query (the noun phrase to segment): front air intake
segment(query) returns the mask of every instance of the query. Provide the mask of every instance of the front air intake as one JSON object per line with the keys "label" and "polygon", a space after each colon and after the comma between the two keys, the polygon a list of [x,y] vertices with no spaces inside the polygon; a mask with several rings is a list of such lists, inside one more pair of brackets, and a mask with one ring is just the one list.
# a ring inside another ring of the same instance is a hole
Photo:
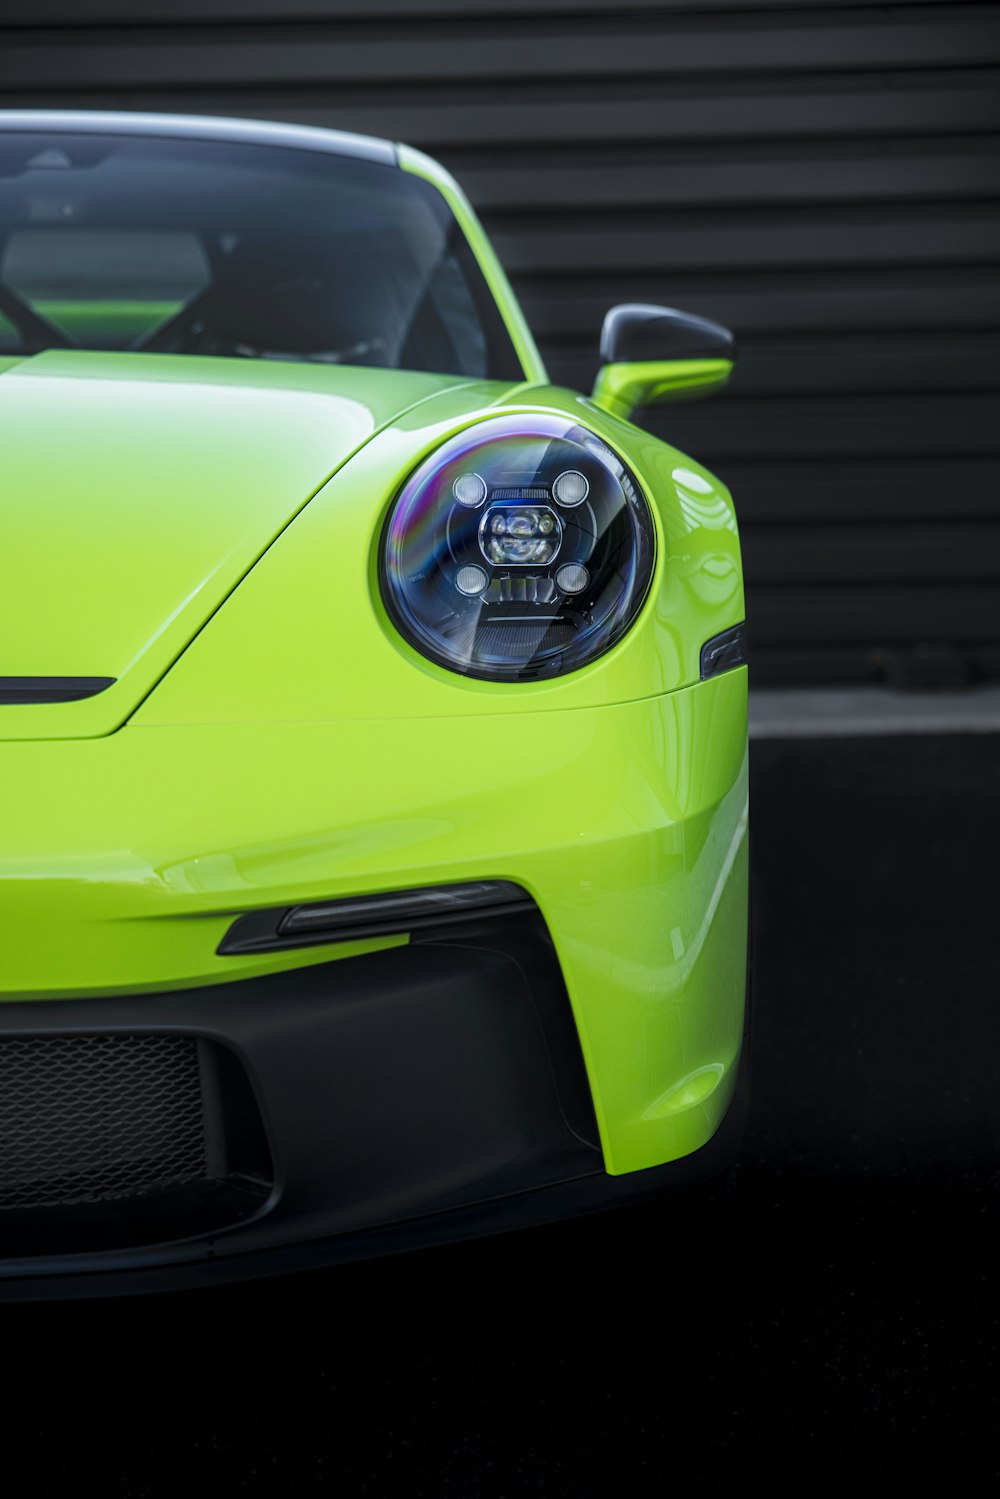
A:
{"label": "front air intake", "polygon": [[244,1072],[226,1049],[187,1034],[110,1033],[9,1036],[0,1040],[0,1253],[54,1251],[67,1230],[95,1247],[162,1241],[243,1218],[268,1196],[272,1172],[262,1129]]}

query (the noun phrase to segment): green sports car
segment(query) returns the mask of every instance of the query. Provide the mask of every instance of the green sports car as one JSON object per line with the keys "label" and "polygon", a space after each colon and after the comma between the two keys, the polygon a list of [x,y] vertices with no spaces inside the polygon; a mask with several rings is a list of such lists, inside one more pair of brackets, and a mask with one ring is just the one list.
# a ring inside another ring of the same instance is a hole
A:
{"label": "green sports car", "polygon": [[722,384],[732,368],[733,340],[717,323],[634,303],[609,312],[592,394],[552,386],[505,276],[466,199],[445,170],[416,151],[375,139],[266,123],[149,115],[8,112],[0,116],[0,407],[3,513],[0,691],[0,1283],[17,1296],[154,1287],[317,1264],[585,1211],[702,1177],[731,1153],[744,1067],[747,930],[747,701],[740,550],[730,494],[704,467],[630,423],[635,408]]}

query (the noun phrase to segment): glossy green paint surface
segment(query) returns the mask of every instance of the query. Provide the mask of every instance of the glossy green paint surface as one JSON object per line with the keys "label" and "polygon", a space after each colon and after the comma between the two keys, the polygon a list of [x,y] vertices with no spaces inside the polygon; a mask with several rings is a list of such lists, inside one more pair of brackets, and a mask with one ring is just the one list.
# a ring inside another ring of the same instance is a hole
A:
{"label": "glossy green paint surface", "polygon": [[[136,713],[135,723],[153,724],[486,715],[578,708],[654,696],[699,681],[701,643],[745,616],[737,527],[729,492],[705,470],[645,433],[612,418],[569,391],[484,384],[448,391],[392,422],[325,486],[209,622],[178,664]],[[503,412],[544,411],[566,414],[597,432],[624,455],[650,499],[657,531],[657,558],[650,595],[636,624],[614,649],[582,670],[543,682],[501,683],[468,679],[431,663],[408,645],[389,623],[381,602],[376,575],[378,540],[393,497],[416,462],[467,423]]]}
{"label": "glossy green paint surface", "polygon": [[678,397],[699,392],[707,394],[725,384],[731,374],[733,366],[730,360],[666,360],[611,363],[603,366],[598,374],[593,391],[594,403],[626,421],[638,407],[665,403]]}
{"label": "glossy green paint surface", "polygon": [[[0,362],[0,430],[7,462],[1,486],[8,548],[0,558],[6,675],[116,675],[117,685],[88,702],[0,709],[0,999],[111,995],[140,1008],[144,992],[210,984],[364,953],[405,937],[224,959],[215,949],[235,916],[261,907],[470,879],[512,879],[537,899],[559,955],[582,1045],[609,1171],[629,1172],[686,1154],[711,1138],[730,1100],[742,1034],[746,939],[746,671],[699,682],[701,644],[744,617],[736,517],[726,488],[698,464],[577,393],[551,387],[493,253],[451,178],[416,153],[403,152],[403,165],[438,183],[462,221],[506,318],[529,379],[518,385],[348,367],[66,351]],[[390,626],[379,596],[375,560],[384,519],[408,473],[453,432],[497,413],[558,412],[593,430],[630,464],[651,506],[658,544],[651,591],[630,633],[606,656],[558,680],[506,684],[465,679],[419,657]]]}
{"label": "glossy green paint surface", "polygon": [[224,980],[324,960],[337,951],[331,947],[234,959],[217,957],[215,948],[236,913],[262,906],[466,879],[507,878],[526,886],[541,906],[558,950],[583,1046],[609,1170],[626,1172],[685,1153],[708,1140],[725,1111],[741,1037],[746,923],[746,679],[742,669],[684,690],[613,707],[458,718],[410,717],[386,703],[384,717],[341,721],[127,727],[104,739],[5,744],[0,752],[0,819],[4,828],[0,881],[5,937],[0,956],[0,991],[7,997],[120,992],[123,1005],[141,1006],[141,991]]}
{"label": "glossy green paint surface", "polygon": [[[65,398],[79,445],[97,442],[102,401],[119,389],[152,426],[156,391],[172,439],[182,411],[192,411],[191,483],[210,462],[211,439],[195,408],[213,414],[218,452],[234,450],[232,489],[219,456],[190,504],[177,487],[173,442],[160,440],[146,493],[158,499],[134,534],[159,538],[139,553],[127,539],[132,486],[86,480],[89,524],[99,516],[117,567],[149,571],[145,587],[108,571],[92,622],[78,593],[60,605],[53,589],[18,668],[63,673],[96,669],[80,645],[100,640],[107,654],[150,636],[164,652],[136,678],[135,700],[2,709],[12,742],[0,746],[0,898],[7,936],[0,959],[0,994],[7,998],[119,993],[128,1004],[144,991],[217,982],[357,953],[356,945],[223,960],[215,948],[234,916],[261,906],[480,877],[521,882],[540,903],[561,959],[588,1068],[608,1169],[630,1171],[694,1150],[714,1133],[729,1100],[742,1026],[746,861],[745,673],[698,683],[700,644],[744,615],[737,528],[727,491],[694,462],[567,390],[336,370],[148,356],[59,354],[26,361],[4,375],[27,413],[34,391],[50,386],[50,412]],[[629,635],[593,665],[550,682],[503,684],[469,680],[427,663],[392,630],[378,596],[375,562],[382,522],[406,473],[451,432],[499,411],[560,411],[589,426],[625,455],[653,507],[658,555],[650,595]],[[176,638],[149,626],[154,582],[164,598],[194,549],[199,575],[215,561],[218,591]],[[255,419],[279,415],[268,464],[244,464]],[[122,433],[122,453],[137,456],[144,440],[135,422]],[[204,530],[217,539],[224,522],[221,576],[215,552],[198,553]],[[46,542],[56,522],[40,488],[37,516]],[[21,571],[33,570],[29,526],[21,516]],[[307,505],[303,496],[330,467],[336,470]],[[276,504],[286,457],[290,494]],[[252,521],[260,528],[230,563]],[[74,533],[77,551],[87,549],[87,527]],[[221,516],[202,518],[219,492]]]}
{"label": "glossy green paint surface", "polygon": [[5,623],[2,675],[113,676],[116,684],[99,696],[76,704],[0,707],[0,738],[107,734],[122,723],[276,536],[338,466],[397,413],[461,381],[433,375],[243,360],[58,350],[13,362],[0,377],[0,438],[4,532],[0,556],[0,587]]}

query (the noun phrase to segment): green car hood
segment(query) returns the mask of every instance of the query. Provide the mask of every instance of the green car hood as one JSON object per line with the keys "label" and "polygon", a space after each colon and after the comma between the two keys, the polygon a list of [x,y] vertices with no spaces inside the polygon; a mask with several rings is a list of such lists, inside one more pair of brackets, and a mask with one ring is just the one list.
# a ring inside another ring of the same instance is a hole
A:
{"label": "green car hood", "polygon": [[278,535],[334,472],[378,430],[415,405],[464,385],[461,379],[422,373],[197,357],[56,350],[25,359],[0,361],[3,544],[0,559],[3,635],[0,678],[113,678],[115,683],[95,696],[65,703],[0,703],[0,738],[74,738],[106,735],[125,721]]}

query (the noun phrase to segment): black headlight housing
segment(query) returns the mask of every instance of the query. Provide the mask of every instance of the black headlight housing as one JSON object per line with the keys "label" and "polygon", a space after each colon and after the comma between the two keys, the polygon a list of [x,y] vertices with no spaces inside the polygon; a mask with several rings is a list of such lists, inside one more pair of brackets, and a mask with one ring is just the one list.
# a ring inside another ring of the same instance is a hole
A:
{"label": "black headlight housing", "polygon": [[513,681],[552,677],[577,669],[608,651],[630,627],[649,590],[655,554],[655,533],[648,505],[633,474],[600,438],[571,419],[545,414],[490,418],[457,434],[428,457],[406,481],[388,516],[380,544],[380,585],[386,608],[398,632],[421,654],[452,671],[480,679]]}

